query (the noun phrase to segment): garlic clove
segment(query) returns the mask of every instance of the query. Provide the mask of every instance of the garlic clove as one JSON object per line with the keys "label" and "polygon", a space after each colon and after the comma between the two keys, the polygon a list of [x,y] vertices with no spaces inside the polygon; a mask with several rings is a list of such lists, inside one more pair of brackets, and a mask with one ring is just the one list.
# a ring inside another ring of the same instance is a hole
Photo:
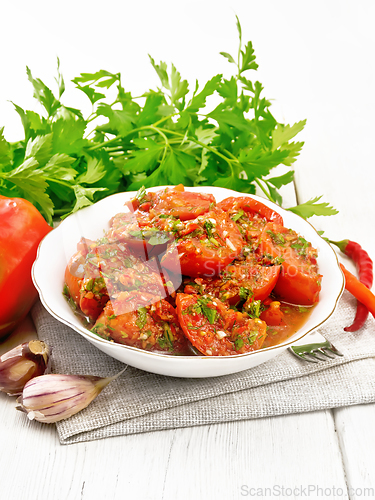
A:
{"label": "garlic clove", "polygon": [[22,395],[17,401],[21,404],[16,409],[26,412],[30,420],[34,419],[40,422],[47,423],[53,423],[70,417],[88,406],[100,393],[109,383],[119,377],[125,370],[126,368],[114,376],[105,378],[93,376],[73,375],[49,374],[33,378],[25,386]]}
{"label": "garlic clove", "polygon": [[48,371],[50,367],[50,359],[51,349],[43,342],[39,340],[31,340],[20,345],[3,354],[0,358],[0,391],[6,392],[9,395],[20,395],[26,383],[34,377],[42,375]]}

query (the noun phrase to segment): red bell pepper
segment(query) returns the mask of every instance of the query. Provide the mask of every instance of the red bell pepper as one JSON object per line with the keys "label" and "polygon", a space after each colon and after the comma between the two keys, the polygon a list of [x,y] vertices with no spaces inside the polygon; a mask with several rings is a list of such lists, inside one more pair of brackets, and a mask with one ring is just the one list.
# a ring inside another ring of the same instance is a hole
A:
{"label": "red bell pepper", "polygon": [[36,257],[38,245],[44,236],[52,229],[34,206],[26,200],[19,198],[9,198],[0,195],[0,340],[10,333],[27,314],[31,308],[38,295],[32,281],[31,272],[32,265]]}

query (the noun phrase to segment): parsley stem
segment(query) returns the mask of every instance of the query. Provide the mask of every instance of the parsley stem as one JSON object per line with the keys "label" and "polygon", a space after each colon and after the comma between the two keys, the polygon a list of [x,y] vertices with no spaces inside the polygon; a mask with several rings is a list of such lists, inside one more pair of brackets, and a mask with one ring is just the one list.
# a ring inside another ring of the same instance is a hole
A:
{"label": "parsley stem", "polygon": [[71,208],[63,208],[59,209],[55,209],[54,212],[54,216],[67,214],[68,213],[71,211]]}
{"label": "parsley stem", "polygon": [[260,181],[260,179],[256,178],[255,181],[258,186],[263,192],[270,201],[274,202],[274,201],[270,196],[269,194],[264,187]]}
{"label": "parsley stem", "polygon": [[166,146],[170,147],[169,141],[167,137],[161,128],[159,128],[154,125],[149,125],[151,126],[146,126],[143,128],[147,129],[152,130],[159,134],[164,140],[166,144]]}
{"label": "parsley stem", "polygon": [[[232,168],[231,162],[235,161],[239,161],[235,158],[236,159],[231,159],[221,153],[214,148],[190,136],[188,139],[198,145],[205,149],[206,149],[220,157],[227,162],[230,166]],[[160,129],[168,133],[178,136],[185,139],[185,135],[182,134],[172,130],[166,129]]]}
{"label": "parsley stem", "polygon": [[160,119],[154,123],[151,125],[155,127],[157,126],[161,123],[173,117],[174,116],[175,116],[179,113],[174,113],[172,114],[167,116]]}
{"label": "parsley stem", "polygon": [[73,189],[73,187],[71,183],[67,181],[62,180],[55,178],[48,177],[44,177],[44,180],[50,183],[54,183],[59,184],[63,186],[70,188],[68,189]]}
{"label": "parsley stem", "polygon": [[[120,139],[124,137],[125,136],[118,135],[120,136],[117,136],[112,139],[108,139],[108,140],[103,142],[87,148],[87,150],[92,151],[105,147],[106,147],[110,144],[113,144]],[[130,134],[129,132],[128,136]]]}
{"label": "parsley stem", "polygon": [[[103,142],[87,148],[87,150],[92,151],[99,149],[103,147],[107,147],[109,144],[113,144],[118,141],[134,133],[140,132],[144,130],[149,129],[153,130],[158,133],[160,129],[158,127],[159,124],[171,118],[177,114],[175,113],[164,117],[157,121],[153,124],[135,128],[130,131],[124,135],[118,135],[113,138]],[[162,135],[165,141],[169,145],[168,140],[164,133],[159,135]]]}

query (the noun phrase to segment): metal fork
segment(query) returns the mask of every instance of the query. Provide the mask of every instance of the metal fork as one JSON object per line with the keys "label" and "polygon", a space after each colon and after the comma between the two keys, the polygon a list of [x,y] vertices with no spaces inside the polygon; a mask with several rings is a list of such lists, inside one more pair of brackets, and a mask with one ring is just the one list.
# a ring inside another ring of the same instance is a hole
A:
{"label": "metal fork", "polygon": [[[327,361],[328,359],[332,359],[338,356],[344,356],[332,343],[325,339],[322,335],[317,332],[314,332],[307,337],[311,342],[308,344],[298,344],[297,341],[295,345],[289,347],[290,352],[299,358],[303,360],[316,363],[319,361]],[[306,341],[305,338],[300,340]]]}

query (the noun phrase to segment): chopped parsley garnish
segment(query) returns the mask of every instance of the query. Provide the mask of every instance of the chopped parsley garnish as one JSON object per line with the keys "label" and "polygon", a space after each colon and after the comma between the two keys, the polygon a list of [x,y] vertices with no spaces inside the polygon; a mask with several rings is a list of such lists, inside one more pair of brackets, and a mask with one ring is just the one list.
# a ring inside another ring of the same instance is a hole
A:
{"label": "chopped parsley garnish", "polygon": [[264,308],[260,300],[257,300],[252,302],[246,306],[246,311],[248,315],[252,318],[259,318],[260,315]]}
{"label": "chopped parsley garnish", "polygon": [[108,339],[111,337],[103,331],[106,329],[106,325],[105,325],[101,323],[96,323],[95,325],[90,331],[99,337]]}
{"label": "chopped parsley garnish", "polygon": [[171,349],[173,349],[173,344],[174,338],[169,324],[165,322],[163,323],[164,333],[164,334],[168,342]]}
{"label": "chopped parsley garnish", "polygon": [[142,239],[143,237],[143,232],[141,230],[135,231],[131,230],[133,231],[129,231],[129,235],[135,238]]}
{"label": "chopped parsley garnish", "polygon": [[276,233],[270,230],[266,230],[266,233],[269,234],[275,244],[278,245],[282,246],[284,245],[286,241],[282,233]]}
{"label": "chopped parsley garnish", "polygon": [[248,298],[254,295],[252,291],[253,290],[248,289],[244,287],[240,287],[239,294],[239,295],[241,299],[246,301]]}
{"label": "chopped parsley garnish", "polygon": [[195,309],[198,314],[201,313],[205,316],[211,325],[215,323],[217,315],[218,315],[217,310],[212,308],[208,307],[208,303],[212,302],[211,298],[205,297],[198,297],[197,299],[197,303],[195,307]]}
{"label": "chopped parsley garnish", "polygon": [[134,283],[134,287],[131,288],[137,289],[141,288],[144,283],[138,279],[136,278],[135,277]]}
{"label": "chopped parsley garnish", "polygon": [[146,307],[140,307],[138,310],[138,319],[136,320],[136,324],[139,329],[142,330],[146,324],[147,322],[147,311]]}
{"label": "chopped parsley garnish", "polygon": [[302,313],[310,311],[310,308],[302,306],[298,306],[298,310],[301,314]]}
{"label": "chopped parsley garnish", "polygon": [[216,227],[216,226],[211,220],[207,219],[204,223],[204,227],[207,233],[209,239],[213,238],[214,236],[214,231]]}
{"label": "chopped parsley garnish", "polygon": [[145,186],[142,186],[138,191],[136,194],[135,198],[137,199],[140,204],[142,204],[144,201],[146,197],[146,193]]}
{"label": "chopped parsley garnish", "polygon": [[210,239],[209,237],[210,244],[211,242],[214,246],[219,247],[220,245],[220,244],[215,238],[211,237]]}
{"label": "chopped parsley garnish", "polygon": [[116,256],[117,254],[117,249],[106,249],[102,255],[102,258],[107,259],[109,259]]}
{"label": "chopped parsley garnish", "polygon": [[163,323],[164,334],[160,336],[157,340],[157,341],[159,345],[162,349],[167,349],[171,351],[175,350],[174,349],[173,343],[174,339],[172,332],[168,323],[164,322]]}
{"label": "chopped parsley garnish", "polygon": [[255,341],[257,337],[258,333],[257,332],[253,332],[249,334],[247,338],[248,338],[249,344],[252,345]]}
{"label": "chopped parsley garnish", "polygon": [[126,268],[132,268],[133,266],[133,262],[131,258],[129,257],[124,257],[122,260],[123,263]]}
{"label": "chopped parsley garnish", "polygon": [[168,233],[162,232],[158,232],[158,233],[152,236],[148,241],[149,244],[152,245],[157,245],[167,243],[170,239],[170,237]]}
{"label": "chopped parsley garnish", "polygon": [[97,240],[96,242],[96,246],[99,246],[104,244],[108,244],[109,242],[108,238],[104,236],[103,237]]}
{"label": "chopped parsley garnish", "polygon": [[106,289],[106,285],[103,277],[100,277],[96,278],[91,278],[85,285],[85,289],[92,292],[92,293],[97,294],[103,290],[104,289]]}
{"label": "chopped parsley garnish", "polygon": [[241,208],[237,213],[232,216],[231,219],[235,222],[237,222],[239,218],[240,219],[244,214],[244,212]]}
{"label": "chopped parsley garnish", "polygon": [[236,350],[240,350],[243,347],[244,343],[243,339],[241,337],[237,337],[234,342],[235,348]]}
{"label": "chopped parsley garnish", "polygon": [[304,238],[300,237],[299,236],[296,242],[297,243],[290,244],[291,248],[295,249],[299,255],[306,255],[306,250],[309,245],[309,241],[308,243]]}
{"label": "chopped parsley garnish", "polygon": [[63,290],[63,295],[66,299],[73,310],[77,310],[77,306],[75,302],[71,296],[70,291],[67,285],[65,283]]}

